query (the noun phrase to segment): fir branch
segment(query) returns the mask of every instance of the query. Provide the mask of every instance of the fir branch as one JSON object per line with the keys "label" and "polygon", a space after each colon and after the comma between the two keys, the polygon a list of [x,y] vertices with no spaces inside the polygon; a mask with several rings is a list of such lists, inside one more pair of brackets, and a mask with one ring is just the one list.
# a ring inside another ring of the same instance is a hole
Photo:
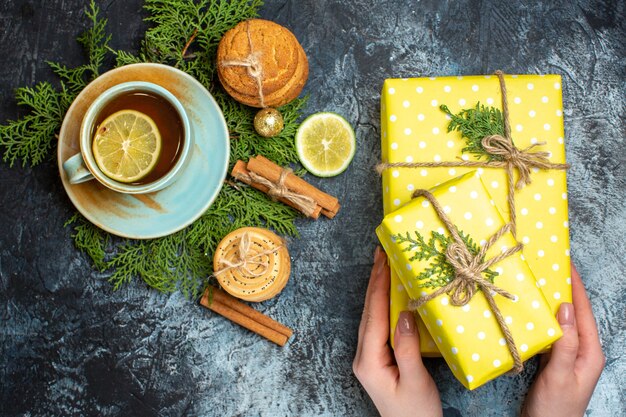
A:
{"label": "fir branch", "polygon": [[108,268],[106,260],[106,249],[110,242],[110,235],[89,222],[81,215],[77,212],[69,219],[65,222],[64,227],[74,224],[74,233],[70,236],[73,238],[75,246],[80,250],[86,253],[91,259],[96,269],[102,272]]}
{"label": "fir branch", "polygon": [[458,114],[453,114],[446,105],[441,105],[440,109],[446,113],[450,118],[447,130],[448,133],[455,130],[461,133],[462,137],[466,139],[466,145],[462,150],[463,153],[467,152],[474,155],[478,159],[485,157],[490,161],[495,160],[500,161],[503,157],[488,153],[482,145],[482,139],[487,136],[496,135],[504,136],[504,121],[502,113],[499,109],[482,105],[478,102],[474,108],[461,110]]}
{"label": "fir branch", "polygon": [[95,79],[100,73],[100,69],[104,62],[105,56],[109,50],[108,45],[111,39],[112,35],[106,35],[105,31],[108,19],[100,19],[99,14],[100,10],[96,5],[94,0],[91,0],[89,8],[85,9],[85,14],[91,22],[91,28],[79,36],[77,40],[83,46],[88,58],[89,63],[85,66],[91,73],[91,79]]}
{"label": "fir branch", "polygon": [[[140,276],[146,280],[149,275],[148,271],[152,271],[151,260],[149,256],[150,251],[146,249],[147,241],[132,242],[128,241],[117,248],[117,252],[108,264],[114,270],[108,280],[113,286],[113,290],[118,290],[121,286],[130,282],[135,277]],[[166,287],[156,288],[164,292],[170,292],[174,290]]]}
{"label": "fir branch", "polygon": [[75,96],[86,86],[86,74],[89,68],[85,65],[74,68],[69,68],[63,64],[47,61],[48,64],[56,75],[61,79],[61,84],[65,87],[68,94]]}
{"label": "fir branch", "polygon": [[28,165],[35,166],[46,159],[54,145],[55,135],[59,129],[66,109],[62,107],[59,95],[51,84],[47,82],[38,83],[34,88],[25,87],[17,89],[15,95],[18,105],[29,108],[29,113],[19,119],[10,121],[4,125],[0,125],[0,148],[4,148],[3,160],[12,167],[17,160],[21,160],[23,166]]}
{"label": "fir branch", "polygon": [[203,289],[205,278],[210,274],[211,268],[210,260],[199,245],[191,243],[188,237],[188,228],[171,235],[157,239],[141,241],[127,241],[117,248],[117,252],[106,265],[114,271],[109,279],[115,291],[138,277],[149,286],[161,292],[170,293],[179,290],[188,298],[197,298]]}
{"label": "fir branch", "polygon": [[[147,0],[144,7],[150,15],[144,19],[154,25],[146,33],[136,60],[144,62],[158,62],[174,66],[192,75],[208,88],[215,78],[215,70],[214,61],[218,44],[225,32],[240,22],[258,16],[257,11],[262,4],[262,0],[219,0],[215,1],[203,0],[199,1],[181,0]],[[120,53],[117,61],[118,65],[132,61],[128,54]]]}
{"label": "fir branch", "polygon": [[110,37],[104,35],[106,20],[100,20],[98,16],[99,10],[93,0],[85,11],[93,26],[79,37],[79,41],[86,49],[89,60],[88,64],[71,69],[59,63],[48,62],[54,73],[60,77],[61,90],[57,90],[49,83],[45,82],[37,84],[34,88],[25,87],[17,89],[15,95],[18,106],[27,107],[27,114],[16,120],[9,121],[4,125],[0,125],[0,149],[4,148],[3,160],[12,167],[17,160],[21,160],[23,166],[27,165],[34,166],[46,159],[56,142],[55,137],[61,127],[64,115],[74,99],[87,83],[97,76],[107,50]]}
{"label": "fir branch", "polygon": [[[418,287],[437,288],[444,286],[453,280],[455,276],[455,272],[454,268],[448,261],[446,257],[446,252],[448,247],[453,241],[452,236],[446,236],[435,231],[431,231],[431,238],[426,242],[424,238],[418,231],[414,231],[415,238],[407,231],[405,236],[401,234],[393,235],[394,242],[401,245],[406,244],[402,252],[412,252],[413,254],[408,261],[430,261],[427,267],[420,272],[415,278],[419,282]],[[474,257],[479,254],[480,248],[469,235],[465,235],[461,230],[459,234],[463,242]],[[483,271],[486,279],[493,283],[494,279],[500,274],[489,269]]]}

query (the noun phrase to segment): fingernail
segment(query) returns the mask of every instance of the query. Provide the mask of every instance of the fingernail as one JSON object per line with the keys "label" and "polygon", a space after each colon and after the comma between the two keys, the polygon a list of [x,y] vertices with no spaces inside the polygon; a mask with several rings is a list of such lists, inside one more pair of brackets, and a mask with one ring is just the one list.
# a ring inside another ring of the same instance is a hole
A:
{"label": "fingernail", "polygon": [[386,263],[384,258],[384,254],[383,256],[382,252],[377,261],[377,269],[376,271],[377,275],[381,275],[383,273],[385,266],[386,268]]}
{"label": "fingernail", "polygon": [[573,306],[571,303],[562,303],[560,307],[557,315],[557,319],[561,327],[568,326],[573,326],[575,323],[575,318]]}
{"label": "fingernail", "polygon": [[399,316],[398,325],[398,330],[400,334],[405,335],[414,335],[416,331],[416,327],[414,317],[412,313],[408,311],[402,311]]}
{"label": "fingernail", "polygon": [[378,262],[380,255],[382,251],[380,246],[377,246],[374,253],[374,261],[375,263]]}

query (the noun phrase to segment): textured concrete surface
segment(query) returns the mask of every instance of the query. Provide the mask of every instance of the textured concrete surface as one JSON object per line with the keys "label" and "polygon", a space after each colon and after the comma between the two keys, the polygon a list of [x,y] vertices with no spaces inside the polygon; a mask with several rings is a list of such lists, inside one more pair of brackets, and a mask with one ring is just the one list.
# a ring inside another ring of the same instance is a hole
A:
{"label": "textured concrete surface", "polygon": [[[626,167],[624,133],[625,59],[625,2],[619,1],[526,2],[409,0],[288,1],[268,0],[260,15],[292,28],[308,54],[312,72],[305,91],[311,95],[306,113],[325,110],[341,113],[356,127],[359,142],[356,158],[346,173],[331,180],[310,180],[342,198],[344,208],[335,221],[299,222],[302,238],[291,243],[294,273],[284,293],[258,308],[295,329],[296,337],[281,349],[186,300],[180,295],[163,296],[135,282],[114,293],[103,275],[93,272],[84,256],[73,248],[68,231],[61,226],[74,211],[62,188],[53,160],[34,169],[0,166],[0,416],[138,415],[193,416],[376,416],[376,411],[350,371],[359,320],[375,242],[374,228],[382,217],[379,179],[372,170],[379,157],[379,92],[384,78],[488,73],[498,68],[510,73],[558,73],[563,75],[564,113],[568,159],[573,165],[569,175],[572,254],[591,297],[608,362],[586,414],[595,417],[624,415],[626,361],[624,349],[626,331],[625,228]],[[80,50],[74,39],[85,26],[82,0],[4,0],[0,5],[0,120],[19,115],[12,98],[12,88],[54,78],[43,61],[60,60],[72,65],[82,63]],[[441,393],[447,416],[515,416],[536,370],[534,361],[518,377],[503,377],[470,393],[455,381],[442,360],[427,361]],[[99,1],[110,22],[114,47],[134,48],[143,31],[141,1]]]}

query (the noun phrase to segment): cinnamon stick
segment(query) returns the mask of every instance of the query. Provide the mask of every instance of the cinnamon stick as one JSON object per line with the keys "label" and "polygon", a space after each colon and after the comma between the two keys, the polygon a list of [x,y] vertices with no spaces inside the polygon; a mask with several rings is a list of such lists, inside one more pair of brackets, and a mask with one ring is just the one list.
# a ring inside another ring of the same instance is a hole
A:
{"label": "cinnamon stick", "polygon": [[[327,217],[334,216],[338,211],[340,207],[338,199],[318,189],[301,178],[292,174],[287,176],[284,183],[286,187],[294,192],[311,197],[322,207],[322,215],[326,211]],[[282,171],[282,168],[263,156],[259,155],[249,160],[247,166],[248,170],[264,177],[273,182],[278,182]]]}
{"label": "cinnamon stick", "polygon": [[[249,172],[244,161],[238,160],[232,170],[231,175],[238,180],[243,182],[265,193],[269,191],[268,187],[262,184],[254,182],[249,179]],[[278,198],[278,202],[279,201],[297,210],[298,210],[298,205],[289,200],[284,198]],[[320,214],[323,210],[321,206],[318,205],[314,212],[308,217],[315,219],[319,219]]]}
{"label": "cinnamon stick", "polygon": [[[205,291],[201,299],[200,304],[209,309],[223,316],[249,330],[283,347],[294,332],[290,329],[243,303],[221,290],[213,286],[209,286]],[[212,294],[212,299],[209,298]]]}
{"label": "cinnamon stick", "polygon": [[334,212],[329,210],[323,209],[321,210],[321,214],[330,219],[334,218],[339,210],[340,209],[340,205],[338,204]]}

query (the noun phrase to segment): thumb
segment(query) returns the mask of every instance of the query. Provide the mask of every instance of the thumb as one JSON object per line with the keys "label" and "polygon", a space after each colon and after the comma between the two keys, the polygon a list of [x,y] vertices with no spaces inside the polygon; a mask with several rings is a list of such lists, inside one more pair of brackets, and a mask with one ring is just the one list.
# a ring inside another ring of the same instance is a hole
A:
{"label": "thumb", "polygon": [[420,351],[419,333],[418,333],[414,315],[408,311],[404,311],[400,313],[395,333],[394,344],[395,345],[394,352],[400,375],[400,382],[414,381],[419,379],[423,374],[427,374],[427,371],[423,364]]}
{"label": "thumb", "polygon": [[578,353],[579,342],[574,309],[572,303],[562,303],[557,314],[557,318],[563,332],[563,336],[553,344],[550,358],[546,366],[546,370],[553,372],[560,372],[573,370]]}

